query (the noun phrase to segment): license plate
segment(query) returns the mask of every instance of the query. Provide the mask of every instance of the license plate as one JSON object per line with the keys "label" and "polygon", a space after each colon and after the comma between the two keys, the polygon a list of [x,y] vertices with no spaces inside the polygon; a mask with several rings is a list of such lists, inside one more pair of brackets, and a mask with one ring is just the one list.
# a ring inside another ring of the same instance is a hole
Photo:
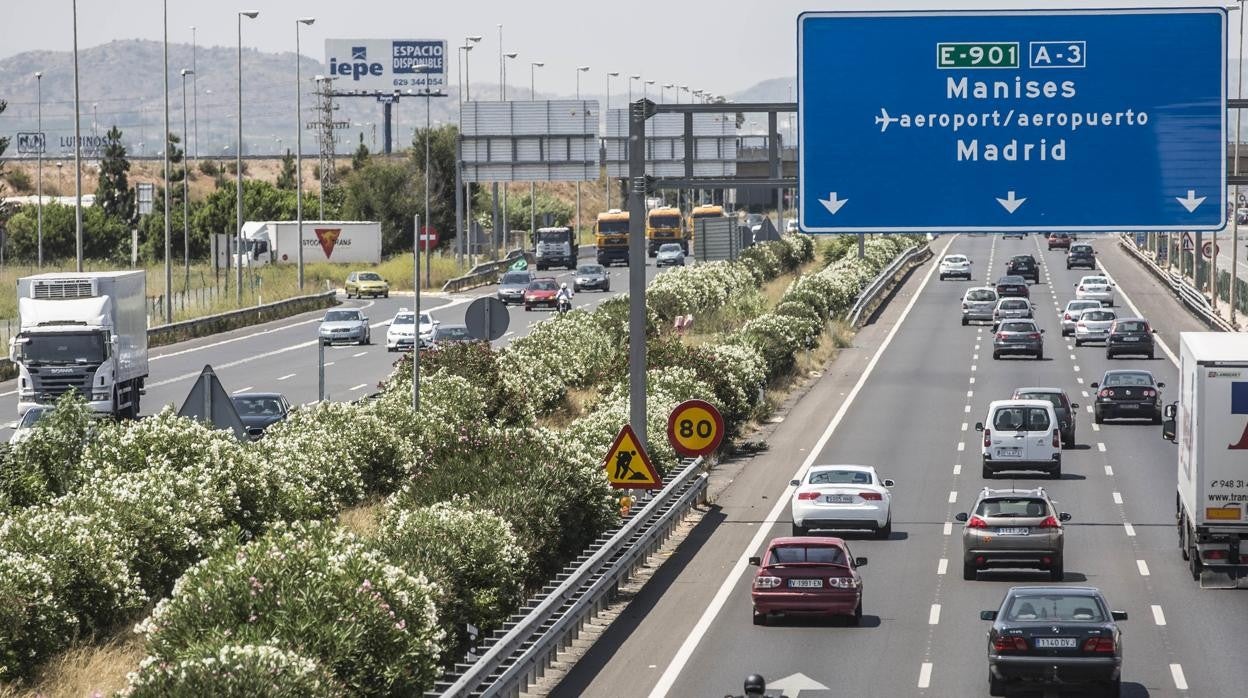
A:
{"label": "license plate", "polygon": [[823,588],[823,581],[820,579],[791,579],[787,582],[791,588]]}
{"label": "license plate", "polygon": [[1133,336],[1128,336],[1127,338],[1126,336],[1126,341],[1133,342],[1137,342],[1142,341],[1143,337]]}
{"label": "license plate", "polygon": [[1123,409],[1138,409],[1140,406],[1137,404],[1123,404],[1118,406]]}
{"label": "license plate", "polygon": [[853,499],[853,495],[836,494],[831,495],[825,495],[825,502],[835,504],[852,503]]}
{"label": "license plate", "polygon": [[1013,447],[1001,447],[996,450],[999,457],[1020,457],[1022,449]]}
{"label": "license plate", "polygon": [[1064,649],[1072,649],[1077,646],[1077,642],[1075,638],[1035,638],[1034,643],[1035,647],[1039,648]]}
{"label": "license plate", "polygon": [[997,534],[1003,536],[1024,536],[1029,535],[1029,528],[1025,527],[1016,527],[1012,528],[997,528]]}

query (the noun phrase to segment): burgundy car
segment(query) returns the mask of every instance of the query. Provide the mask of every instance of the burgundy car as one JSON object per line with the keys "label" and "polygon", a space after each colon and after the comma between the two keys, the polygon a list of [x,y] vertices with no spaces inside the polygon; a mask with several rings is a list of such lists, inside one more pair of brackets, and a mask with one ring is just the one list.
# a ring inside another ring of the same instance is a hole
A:
{"label": "burgundy car", "polygon": [[1050,233],[1047,240],[1048,250],[1059,249],[1065,249],[1069,250],[1072,242],[1072,236],[1066,233]]}
{"label": "burgundy car", "polygon": [[759,567],[752,584],[753,621],[755,625],[766,625],[770,614],[834,616],[846,616],[851,625],[858,625],[862,616],[862,580],[857,569],[867,564],[866,557],[853,558],[846,544],[840,537],[780,537],[772,540],[762,557],[751,557],[749,563]]}
{"label": "burgundy car", "polygon": [[543,305],[554,309],[557,305],[556,296],[559,290],[559,286],[555,279],[550,277],[540,277],[532,281],[525,290],[523,294],[523,300],[525,311],[531,310],[536,306]]}

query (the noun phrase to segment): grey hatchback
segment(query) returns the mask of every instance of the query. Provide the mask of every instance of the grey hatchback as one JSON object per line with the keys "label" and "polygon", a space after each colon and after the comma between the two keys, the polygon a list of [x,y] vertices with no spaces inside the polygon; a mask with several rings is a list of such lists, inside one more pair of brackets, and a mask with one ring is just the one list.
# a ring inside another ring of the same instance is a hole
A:
{"label": "grey hatchback", "polygon": [[1031,490],[992,490],[985,487],[980,493],[970,513],[958,513],[954,519],[963,523],[963,579],[974,580],[978,572],[990,567],[1023,568],[1047,570],[1052,581],[1062,581],[1064,576],[1064,532],[1062,523],[1071,519],[1068,513],[1059,513],[1043,488]]}
{"label": "grey hatchback", "polygon": [[531,271],[509,271],[504,274],[499,283],[497,298],[505,304],[518,303],[523,303],[524,291],[536,277]]}
{"label": "grey hatchback", "polygon": [[993,341],[993,359],[998,359],[1007,354],[1019,354],[1030,355],[1039,360],[1043,359],[1043,330],[1039,328],[1033,320],[1003,320],[997,328]]}

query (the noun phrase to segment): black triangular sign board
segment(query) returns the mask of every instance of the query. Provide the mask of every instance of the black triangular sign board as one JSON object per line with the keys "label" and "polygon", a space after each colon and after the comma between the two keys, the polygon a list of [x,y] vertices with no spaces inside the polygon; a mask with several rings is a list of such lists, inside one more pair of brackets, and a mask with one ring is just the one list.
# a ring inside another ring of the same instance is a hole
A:
{"label": "black triangular sign board", "polygon": [[179,416],[191,418],[208,423],[217,429],[231,429],[239,440],[246,440],[247,431],[230,398],[210,365],[206,365],[194,385],[179,411]]}

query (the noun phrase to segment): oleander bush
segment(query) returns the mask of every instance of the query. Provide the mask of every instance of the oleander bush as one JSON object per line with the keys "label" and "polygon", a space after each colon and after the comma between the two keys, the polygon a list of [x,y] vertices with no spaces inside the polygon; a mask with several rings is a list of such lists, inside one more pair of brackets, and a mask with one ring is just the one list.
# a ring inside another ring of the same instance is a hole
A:
{"label": "oleander bush", "polygon": [[61,647],[66,646],[76,635],[78,628],[77,616],[66,605],[58,586],[59,580],[54,576],[40,556],[0,550],[0,681],[11,682],[28,676],[39,660]]}
{"label": "oleander bush", "polygon": [[269,644],[228,644],[217,648],[214,654],[171,662],[153,657],[145,658],[137,670],[129,675],[129,686],[119,694],[130,698],[165,698],[169,696],[213,696],[221,698],[335,698],[345,693],[345,687],[317,661]]}
{"label": "oleander bush", "polygon": [[329,522],[278,524],[270,533],[242,547],[224,550],[192,566],[176,583],[172,595],[160,601],[150,616],[135,628],[145,636],[147,650],[155,662],[174,663],[216,656],[225,645],[269,645],[315,660],[351,693],[371,696],[414,695],[431,686],[436,674],[443,639],[434,601],[440,590],[418,570],[404,571],[357,537]]}
{"label": "oleander bush", "polygon": [[31,435],[11,448],[0,452],[0,503],[0,508],[28,506],[44,502],[77,488],[84,474],[80,466],[83,449],[95,427],[89,406],[77,391],[69,391],[57,401],[55,410],[37,422]]}

